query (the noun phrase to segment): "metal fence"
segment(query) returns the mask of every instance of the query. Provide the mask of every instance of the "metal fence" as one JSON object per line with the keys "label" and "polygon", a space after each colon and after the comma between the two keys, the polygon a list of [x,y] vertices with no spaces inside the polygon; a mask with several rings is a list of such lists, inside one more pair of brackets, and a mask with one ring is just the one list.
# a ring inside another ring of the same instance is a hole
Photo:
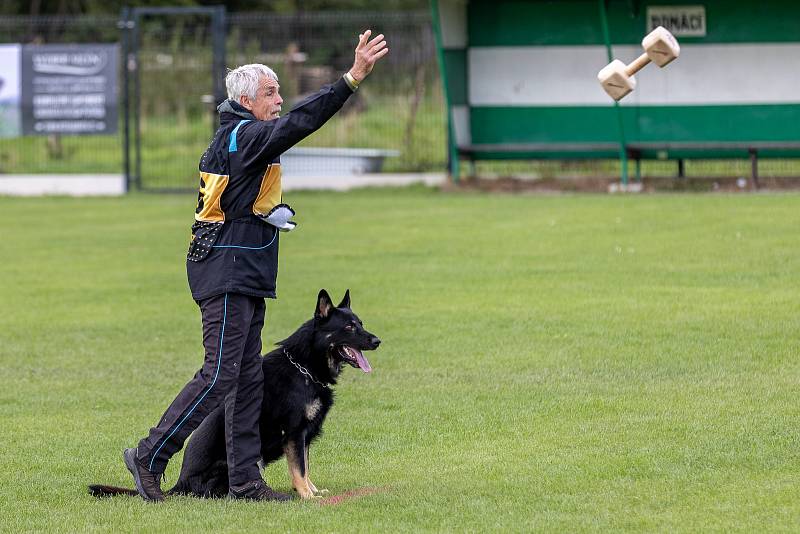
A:
{"label": "metal fence", "polygon": [[[50,135],[0,138],[0,173],[9,174],[58,173],[121,173],[122,159],[120,137],[115,135],[91,135],[71,136]],[[89,17],[19,16],[15,17],[0,17],[0,43],[40,44],[73,43],[115,43],[119,41],[118,17]]]}
{"label": "metal fence", "polygon": [[400,152],[400,156],[387,161],[387,170],[410,171],[444,169],[446,154],[444,105],[429,14],[425,12],[398,12],[348,13],[301,13],[292,15],[234,14],[229,19],[228,64],[237,65],[256,60],[275,66],[281,78],[282,91],[293,101],[317,89],[322,83],[334,80],[351,66],[358,34],[368,28],[386,35],[392,52],[376,67],[374,73],[330,126],[313,135],[304,144],[318,146],[336,146],[393,149]]}
{"label": "metal fence", "polygon": [[[424,12],[326,12],[283,15],[260,13],[228,13],[225,22],[225,63],[228,68],[251,62],[268,63],[279,75],[286,109],[303,96],[338,78],[351,65],[357,34],[367,28],[385,33],[392,52],[377,66],[373,75],[330,123],[301,143],[303,147],[360,148],[390,150],[397,154],[384,160],[383,172],[445,171],[446,167],[446,118],[429,13]],[[134,109],[138,110],[142,165],[138,184],[150,190],[194,189],[197,184],[197,163],[216,124],[212,74],[213,38],[209,16],[196,14],[143,16],[138,27],[138,62],[133,66],[127,57],[120,63],[129,68],[136,66],[140,89]],[[0,174],[52,173],[120,173],[124,167],[123,147],[123,118],[117,135],[35,136],[0,138]],[[0,17],[0,43],[122,43],[126,32],[119,16],[89,17]],[[619,161],[585,161],[481,162],[473,168],[462,166],[462,171],[489,177],[515,176],[530,179],[620,175]],[[740,177],[748,175],[747,160],[687,161],[681,169],[686,177]],[[765,160],[759,170],[764,177],[800,176],[800,163],[797,159]],[[643,162],[642,171],[645,176],[669,177],[678,175],[675,162]]]}
{"label": "metal fence", "polygon": [[[398,172],[444,170],[446,161],[444,106],[428,12],[323,12],[282,15],[259,13],[227,13],[225,54],[227,68],[254,62],[269,64],[279,75],[285,110],[305,95],[338,78],[351,66],[358,33],[367,28],[386,34],[392,53],[378,65],[369,80],[330,123],[300,144],[306,147],[366,148],[388,150],[395,154],[384,160],[382,170]],[[212,85],[213,38],[210,17],[195,13],[181,14],[149,14],[140,18],[136,37],[137,61],[127,58],[121,63],[137,71],[140,86],[138,93],[130,86],[131,104],[141,135],[141,160],[140,186],[152,189],[188,189],[196,187],[198,158],[207,145],[215,125],[215,104]],[[0,139],[0,173],[119,173],[124,166],[122,130],[116,135],[49,136]],[[121,17],[0,17],[0,43],[106,43],[123,41],[126,37]]]}

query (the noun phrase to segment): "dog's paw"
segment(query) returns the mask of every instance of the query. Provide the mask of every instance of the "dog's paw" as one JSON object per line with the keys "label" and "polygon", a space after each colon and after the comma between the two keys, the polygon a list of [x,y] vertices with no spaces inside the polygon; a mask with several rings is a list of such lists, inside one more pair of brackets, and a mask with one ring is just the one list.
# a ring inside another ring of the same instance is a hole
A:
{"label": "dog's paw", "polygon": [[298,495],[302,500],[308,500],[318,498],[318,496],[311,490],[307,488],[294,488]]}
{"label": "dog's paw", "polygon": [[329,493],[330,492],[326,489],[321,489],[321,490],[316,487],[311,480],[308,480],[308,487],[314,495],[319,496],[323,496]]}

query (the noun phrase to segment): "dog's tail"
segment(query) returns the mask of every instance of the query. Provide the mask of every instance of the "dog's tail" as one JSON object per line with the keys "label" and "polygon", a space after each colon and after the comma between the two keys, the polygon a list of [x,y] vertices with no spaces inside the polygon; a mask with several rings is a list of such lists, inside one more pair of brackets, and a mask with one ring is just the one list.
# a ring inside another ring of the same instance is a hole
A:
{"label": "dog's tail", "polygon": [[97,484],[95,485],[89,485],[88,488],[89,494],[99,498],[116,496],[117,495],[122,495],[137,496],[138,492],[134,489],[124,488],[114,486]]}

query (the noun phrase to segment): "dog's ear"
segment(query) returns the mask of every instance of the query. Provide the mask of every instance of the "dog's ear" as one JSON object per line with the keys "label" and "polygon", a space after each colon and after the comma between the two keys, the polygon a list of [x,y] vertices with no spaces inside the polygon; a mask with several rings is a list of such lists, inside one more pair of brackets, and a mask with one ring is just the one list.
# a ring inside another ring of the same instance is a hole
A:
{"label": "dog's ear", "polygon": [[340,304],[336,307],[341,308],[350,308],[350,298],[349,289],[347,289],[345,294]]}
{"label": "dog's ear", "polygon": [[332,301],[329,295],[325,289],[321,289],[318,296],[316,308],[314,318],[327,318],[331,311],[333,307]]}

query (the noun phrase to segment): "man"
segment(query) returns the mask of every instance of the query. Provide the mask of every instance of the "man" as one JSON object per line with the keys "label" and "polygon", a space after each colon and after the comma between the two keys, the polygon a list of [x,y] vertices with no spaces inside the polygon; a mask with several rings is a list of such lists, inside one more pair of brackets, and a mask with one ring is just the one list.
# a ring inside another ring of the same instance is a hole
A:
{"label": "man", "polygon": [[260,458],[259,417],[263,392],[260,337],[265,315],[265,298],[274,298],[278,259],[278,232],[294,229],[292,208],[282,203],[280,155],[329,120],[370,72],[377,61],[389,52],[382,34],[371,39],[370,29],[360,35],[352,68],[343,77],[302,102],[280,118],[282,101],[276,74],[263,64],[244,65],[230,72],[225,79],[229,98],[218,107],[221,124],[200,161],[200,190],[187,261],[187,274],[192,295],[201,309],[205,355],[204,365],[177,396],[154,428],[136,447],[124,450],[124,462],[133,475],[138,493],[148,501],[164,500],[160,482],[169,458],[181,449],[186,438],[221,401],[225,406],[225,434],[230,491],[228,497],[259,500],[287,500],[290,496],[273,491],[263,481],[257,464]]}

